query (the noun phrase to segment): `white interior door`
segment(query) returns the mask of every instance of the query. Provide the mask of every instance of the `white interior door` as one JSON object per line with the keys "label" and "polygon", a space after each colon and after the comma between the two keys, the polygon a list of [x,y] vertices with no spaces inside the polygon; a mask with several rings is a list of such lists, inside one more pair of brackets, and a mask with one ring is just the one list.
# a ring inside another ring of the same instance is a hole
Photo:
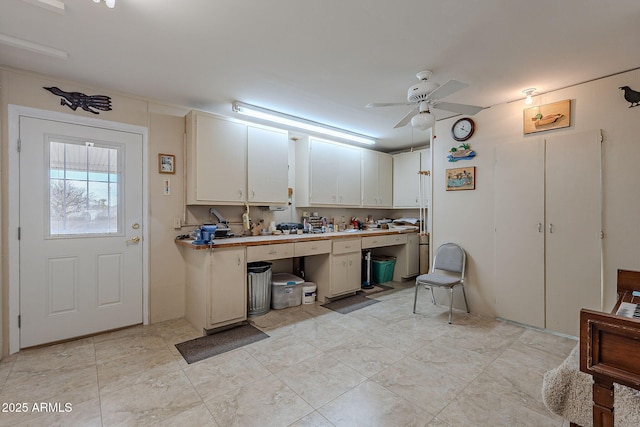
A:
{"label": "white interior door", "polygon": [[21,145],[20,160],[20,215],[19,267],[20,279],[20,348],[27,347],[139,323],[143,322],[143,253],[141,240],[143,235],[143,138],[141,134],[21,116],[19,127]]}
{"label": "white interior door", "polygon": [[495,242],[496,312],[498,317],[533,326],[544,328],[545,324],[544,253],[544,205],[545,201],[544,186],[544,141],[540,139],[517,143],[504,144],[496,148],[495,181]]}
{"label": "white interior door", "polygon": [[579,336],[579,312],[581,308],[601,310],[602,217],[601,194],[601,131],[590,131],[546,138],[546,268],[546,328],[575,336]]}

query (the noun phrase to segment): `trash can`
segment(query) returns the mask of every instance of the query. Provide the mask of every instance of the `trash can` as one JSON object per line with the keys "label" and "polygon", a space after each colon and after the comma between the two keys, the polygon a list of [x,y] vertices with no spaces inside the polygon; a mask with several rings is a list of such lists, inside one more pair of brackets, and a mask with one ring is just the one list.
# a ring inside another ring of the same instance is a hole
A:
{"label": "trash can", "polygon": [[302,286],[304,280],[292,274],[286,273],[275,273],[272,277],[271,308],[275,309],[281,309],[301,305],[302,301]]}
{"label": "trash can", "polygon": [[391,281],[393,278],[394,269],[396,261],[396,257],[390,256],[384,256],[380,255],[372,257],[372,275],[374,283],[383,283]]}
{"label": "trash can", "polygon": [[256,316],[265,314],[270,311],[271,301],[271,291],[272,271],[271,269],[272,263],[268,262],[253,262],[247,264],[247,269],[248,275],[247,279],[248,293],[248,305],[247,316]]}

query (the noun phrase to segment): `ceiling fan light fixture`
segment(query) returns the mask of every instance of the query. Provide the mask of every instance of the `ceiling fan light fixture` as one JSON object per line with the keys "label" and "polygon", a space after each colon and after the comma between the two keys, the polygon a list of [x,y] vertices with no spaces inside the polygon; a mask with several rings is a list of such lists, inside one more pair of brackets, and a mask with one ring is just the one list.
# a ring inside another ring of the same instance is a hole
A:
{"label": "ceiling fan light fixture", "polygon": [[524,101],[526,105],[531,105],[533,102],[532,96],[533,94],[536,90],[536,88],[529,88],[524,90],[523,89],[522,93],[525,94],[525,101]]}
{"label": "ceiling fan light fixture", "polygon": [[412,126],[417,129],[424,131],[434,126],[436,119],[434,115],[428,111],[422,112],[412,117],[411,122]]}

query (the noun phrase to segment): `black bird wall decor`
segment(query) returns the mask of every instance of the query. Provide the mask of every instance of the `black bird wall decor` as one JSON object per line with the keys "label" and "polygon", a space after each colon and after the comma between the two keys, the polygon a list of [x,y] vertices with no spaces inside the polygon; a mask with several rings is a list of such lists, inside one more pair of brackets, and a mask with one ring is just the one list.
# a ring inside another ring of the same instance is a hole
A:
{"label": "black bird wall decor", "polygon": [[629,108],[635,107],[639,105],[640,105],[640,92],[633,90],[628,86],[621,86],[623,87],[619,87],[619,89],[624,91],[624,97],[626,101],[630,102],[630,104]]}
{"label": "black bird wall decor", "polygon": [[79,107],[83,110],[90,112],[94,114],[99,114],[99,112],[94,110],[95,109],[104,111],[108,111],[112,110],[111,105],[111,99],[109,96],[101,95],[88,95],[78,92],[66,92],[56,87],[42,87],[55,95],[61,96],[60,104],[65,105],[75,111]]}

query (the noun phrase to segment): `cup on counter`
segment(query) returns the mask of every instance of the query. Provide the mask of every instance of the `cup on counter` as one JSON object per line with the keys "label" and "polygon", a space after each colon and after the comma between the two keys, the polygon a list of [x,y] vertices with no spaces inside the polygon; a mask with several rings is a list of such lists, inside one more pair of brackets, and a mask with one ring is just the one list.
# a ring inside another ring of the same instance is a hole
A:
{"label": "cup on counter", "polygon": [[290,230],[286,229],[282,231],[284,235],[288,235],[290,234]]}

